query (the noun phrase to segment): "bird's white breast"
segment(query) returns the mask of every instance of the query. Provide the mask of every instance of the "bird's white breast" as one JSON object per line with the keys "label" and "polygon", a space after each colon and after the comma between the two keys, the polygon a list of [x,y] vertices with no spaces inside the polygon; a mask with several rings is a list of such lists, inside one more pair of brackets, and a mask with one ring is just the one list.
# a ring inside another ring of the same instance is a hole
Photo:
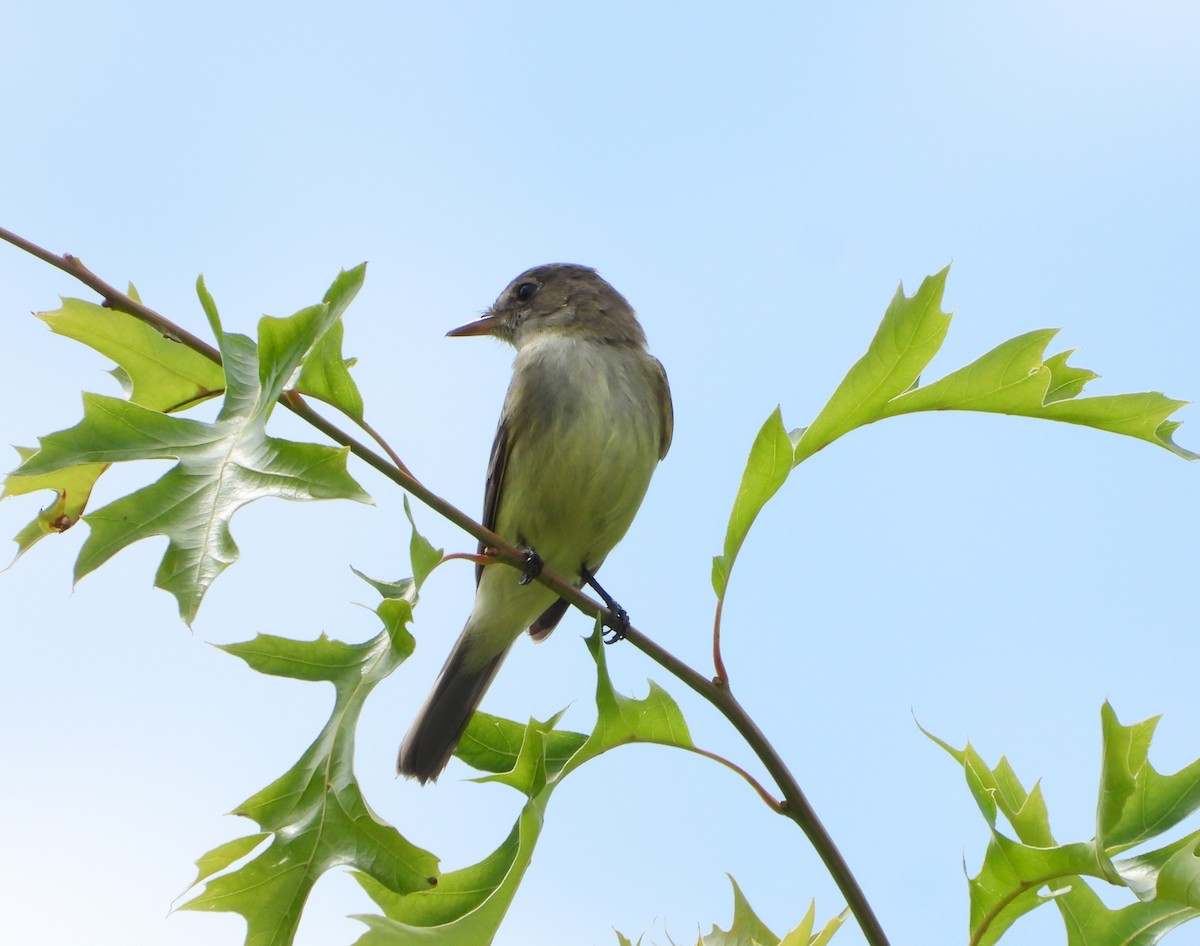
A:
{"label": "bird's white breast", "polygon": [[552,568],[574,577],[581,564],[595,570],[628,529],[645,493],[658,458],[661,421],[653,387],[646,384],[647,356],[641,349],[573,339],[555,334],[528,341],[519,351],[505,411],[510,431],[510,451],[501,491],[496,527],[506,538],[532,546]]}

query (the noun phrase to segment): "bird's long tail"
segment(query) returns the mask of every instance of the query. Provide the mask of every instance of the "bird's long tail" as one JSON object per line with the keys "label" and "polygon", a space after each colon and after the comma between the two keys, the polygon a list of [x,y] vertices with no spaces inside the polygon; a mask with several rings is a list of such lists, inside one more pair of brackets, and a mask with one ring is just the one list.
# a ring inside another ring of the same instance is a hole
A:
{"label": "bird's long tail", "polygon": [[432,690],[419,711],[400,748],[397,765],[399,774],[416,778],[422,783],[435,780],[448,763],[471,717],[484,696],[507,652],[507,648],[477,668],[466,658],[473,642],[465,633],[455,645]]}

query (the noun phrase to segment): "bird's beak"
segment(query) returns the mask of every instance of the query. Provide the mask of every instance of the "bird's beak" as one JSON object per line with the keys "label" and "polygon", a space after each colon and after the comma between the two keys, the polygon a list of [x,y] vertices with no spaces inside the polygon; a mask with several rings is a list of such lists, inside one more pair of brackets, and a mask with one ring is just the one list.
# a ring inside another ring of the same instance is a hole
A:
{"label": "bird's beak", "polygon": [[495,335],[503,321],[489,312],[482,317],[474,321],[453,329],[446,333],[448,337],[459,337],[489,335]]}

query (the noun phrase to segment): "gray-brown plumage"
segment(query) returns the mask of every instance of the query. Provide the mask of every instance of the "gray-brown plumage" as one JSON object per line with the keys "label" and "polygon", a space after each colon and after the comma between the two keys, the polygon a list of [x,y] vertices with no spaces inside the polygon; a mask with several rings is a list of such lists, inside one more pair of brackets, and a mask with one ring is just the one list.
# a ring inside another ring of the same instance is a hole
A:
{"label": "gray-brown plumage", "polygon": [[[666,455],[672,438],[673,413],[666,375],[660,363],[647,353],[644,333],[627,301],[592,269],[572,264],[552,264],[533,268],[514,279],[480,320],[451,331],[449,336],[494,335],[517,348],[512,381],[504,403],[489,464],[484,501],[484,524],[512,543],[535,550],[548,567],[580,584],[582,569],[594,574],[631,524],[658,462]],[[504,564],[477,568],[475,602],[465,627],[400,748],[398,772],[425,782],[440,775],[513,642],[527,629],[539,641],[550,633],[566,611],[566,603],[540,583],[519,584],[520,573]]]}

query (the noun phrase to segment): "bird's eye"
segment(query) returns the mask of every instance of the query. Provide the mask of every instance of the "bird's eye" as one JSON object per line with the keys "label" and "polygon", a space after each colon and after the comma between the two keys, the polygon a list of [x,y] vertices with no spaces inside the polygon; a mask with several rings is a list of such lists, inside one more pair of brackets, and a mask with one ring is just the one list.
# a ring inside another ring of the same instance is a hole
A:
{"label": "bird's eye", "polygon": [[536,293],[538,286],[532,282],[525,282],[518,285],[515,291],[516,298],[521,302],[528,302]]}

